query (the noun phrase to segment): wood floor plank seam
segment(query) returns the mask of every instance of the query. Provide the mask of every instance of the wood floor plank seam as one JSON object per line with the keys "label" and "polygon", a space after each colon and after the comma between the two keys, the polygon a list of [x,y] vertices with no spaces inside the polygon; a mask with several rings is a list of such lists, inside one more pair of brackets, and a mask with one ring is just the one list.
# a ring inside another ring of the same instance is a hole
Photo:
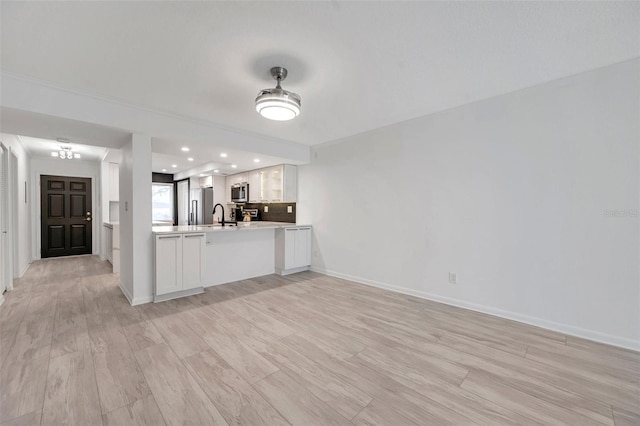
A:
{"label": "wood floor plank seam", "polygon": [[294,424],[384,425],[437,424],[603,424],[613,426],[640,425],[640,354],[494,316],[366,286],[312,272],[280,277],[275,274],[208,288],[202,294],[166,302],[132,307],[120,292],[119,276],[110,273],[110,265],[94,256],[35,261],[0,306],[0,352],[4,384],[0,401],[12,418],[2,417],[1,422],[55,423],[108,425],[137,423],[151,424]]}
{"label": "wood floor plank seam", "polygon": [[469,370],[462,380],[460,382],[458,385],[458,387],[462,387],[462,386],[464,382],[468,377],[471,371],[472,370]]}
{"label": "wood floor plank seam", "polygon": [[357,417],[368,407],[375,401],[375,398],[372,398],[365,406],[350,419],[348,420],[352,422]]}
{"label": "wood floor plank seam", "polygon": [[[47,363],[47,367],[45,385],[43,391],[45,392],[49,385],[48,380],[49,382],[49,372],[51,364],[51,357]],[[40,425],[42,426],[46,426],[42,424],[44,416],[44,409],[46,398],[46,396],[42,398],[42,406],[41,408],[42,414],[40,418]],[[56,302],[56,311],[57,309],[57,300]]]}
{"label": "wood floor plank seam", "polygon": [[[572,409],[562,405],[557,404],[557,403],[540,398],[537,395],[525,394],[530,398],[537,400],[540,403],[546,406],[551,406],[563,410],[573,411]],[[525,393],[512,387],[511,387],[507,383],[503,386],[510,389],[514,393]],[[500,405],[507,409],[510,408],[503,402],[497,401]],[[596,423],[589,423],[585,422],[584,417],[581,417],[583,426],[585,424],[594,424]],[[480,397],[486,398],[487,397],[474,391]],[[614,426],[613,422],[613,418],[611,418],[610,426]],[[599,422],[597,424],[607,424],[603,423]],[[488,376],[492,376],[489,373]]]}

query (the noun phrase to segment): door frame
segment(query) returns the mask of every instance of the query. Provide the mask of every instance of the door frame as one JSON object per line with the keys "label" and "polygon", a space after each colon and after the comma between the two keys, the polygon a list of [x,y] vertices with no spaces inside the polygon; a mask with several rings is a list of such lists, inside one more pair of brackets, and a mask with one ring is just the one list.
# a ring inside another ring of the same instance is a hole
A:
{"label": "door frame", "polygon": [[[10,174],[9,169],[9,157],[10,151],[4,144],[0,142],[0,151],[2,152],[0,172],[2,175],[0,177],[4,182],[4,186],[5,194],[0,194],[2,197],[0,204],[0,231],[3,233],[0,237],[0,305],[4,300],[3,294],[5,290],[9,291],[12,287],[11,283],[13,274],[12,269],[12,265],[13,261],[11,256],[9,228],[10,224],[11,189],[9,181]],[[1,224],[4,223],[7,229],[4,231]]]}
{"label": "door frame", "polygon": [[[93,220],[92,221],[92,248],[91,255],[98,254],[102,237],[98,225],[102,226],[102,213],[98,207],[100,205],[100,179],[96,174],[88,173],[78,173],[71,171],[61,172],[58,168],[45,167],[35,168],[41,165],[34,162],[32,166],[31,174],[32,178],[31,183],[32,190],[30,196],[33,208],[32,223],[32,245],[33,249],[32,258],[35,260],[42,259],[41,254],[41,224],[40,181],[42,175],[55,175],[73,177],[92,178],[92,204],[91,208]],[[58,160],[61,161],[76,161],[74,160]],[[95,173],[99,173],[99,169]]]}
{"label": "door frame", "polygon": [[[18,238],[19,227],[18,214],[19,216],[18,207],[21,201],[18,171],[19,166],[18,165],[19,159],[13,150],[10,150],[10,169],[9,171],[11,175],[10,179],[11,189],[10,187],[11,195],[11,227],[12,231],[10,237],[12,241],[12,250],[13,260],[12,264],[13,270],[12,279],[8,288],[13,290],[13,279],[18,278],[22,273],[19,262],[20,238]],[[26,189],[26,181],[25,183],[25,191]]]}

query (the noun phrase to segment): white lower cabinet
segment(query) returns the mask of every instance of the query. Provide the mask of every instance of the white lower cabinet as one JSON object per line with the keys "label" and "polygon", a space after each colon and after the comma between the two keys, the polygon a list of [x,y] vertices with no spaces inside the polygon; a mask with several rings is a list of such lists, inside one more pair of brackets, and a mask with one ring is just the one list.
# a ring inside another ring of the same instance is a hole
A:
{"label": "white lower cabinet", "polygon": [[186,290],[203,287],[203,264],[202,260],[204,254],[205,234],[184,234],[182,245],[182,289]]}
{"label": "white lower cabinet", "polygon": [[199,234],[190,233],[186,234],[162,234],[156,236],[155,257],[155,301],[173,298],[165,296],[176,292],[175,297],[185,296],[184,291],[202,288],[203,264],[202,260],[204,251],[205,237],[204,233]]}
{"label": "white lower cabinet", "polygon": [[112,225],[108,224],[103,224],[105,240],[104,245],[105,245],[104,250],[104,256],[113,266],[113,259],[112,255],[113,247],[113,229]]}
{"label": "white lower cabinet", "polygon": [[295,227],[295,226],[276,230],[276,268],[276,272],[281,275],[285,275],[309,269],[311,262],[311,250],[312,236],[311,227],[307,226],[303,227]]}

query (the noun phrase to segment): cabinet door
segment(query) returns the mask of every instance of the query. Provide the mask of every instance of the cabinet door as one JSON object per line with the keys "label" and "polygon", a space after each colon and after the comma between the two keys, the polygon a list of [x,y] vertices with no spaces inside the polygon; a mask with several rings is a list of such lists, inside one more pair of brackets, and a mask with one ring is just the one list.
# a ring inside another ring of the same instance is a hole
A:
{"label": "cabinet door", "polygon": [[311,228],[307,227],[305,228],[299,228],[295,235],[295,267],[307,266],[311,264]]}
{"label": "cabinet door", "polygon": [[186,290],[195,288],[202,287],[203,283],[203,264],[202,259],[204,250],[205,234],[186,234],[183,236],[182,265],[182,290]]}
{"label": "cabinet door", "polygon": [[261,171],[257,170],[249,173],[249,202],[262,202],[261,192],[262,194],[262,178],[261,180],[262,175]]}
{"label": "cabinet door", "polygon": [[119,164],[115,163],[109,163],[109,201],[119,201]]}
{"label": "cabinet door", "polygon": [[269,193],[268,197],[270,202],[283,202],[283,166],[275,166],[268,169],[268,182]]}
{"label": "cabinet door", "polygon": [[297,228],[286,228],[285,231],[284,259],[284,270],[291,269],[297,267],[296,262],[296,246],[298,230]]}
{"label": "cabinet door", "polygon": [[105,258],[113,264],[112,258],[113,242],[113,229],[106,226],[104,227],[105,233]]}
{"label": "cabinet door", "polygon": [[155,288],[156,295],[161,295],[171,293],[182,290],[182,235],[178,234],[173,234],[169,235],[160,235],[156,237],[155,279],[156,290]]}
{"label": "cabinet door", "polygon": [[282,165],[283,173],[283,179],[282,183],[283,191],[283,202],[297,202],[297,167],[292,165]]}

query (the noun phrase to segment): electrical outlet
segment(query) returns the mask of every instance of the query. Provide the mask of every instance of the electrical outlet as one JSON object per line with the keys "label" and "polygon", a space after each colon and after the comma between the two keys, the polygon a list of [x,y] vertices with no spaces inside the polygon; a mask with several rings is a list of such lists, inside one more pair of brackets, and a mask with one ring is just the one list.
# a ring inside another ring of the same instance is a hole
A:
{"label": "electrical outlet", "polygon": [[268,213],[269,208],[267,207],[269,206],[264,206],[264,212],[267,213]]}
{"label": "electrical outlet", "polygon": [[287,213],[292,213],[293,211],[293,210],[292,206],[287,206]]}
{"label": "electrical outlet", "polygon": [[457,274],[453,272],[449,272],[449,283],[452,284],[457,284]]}

